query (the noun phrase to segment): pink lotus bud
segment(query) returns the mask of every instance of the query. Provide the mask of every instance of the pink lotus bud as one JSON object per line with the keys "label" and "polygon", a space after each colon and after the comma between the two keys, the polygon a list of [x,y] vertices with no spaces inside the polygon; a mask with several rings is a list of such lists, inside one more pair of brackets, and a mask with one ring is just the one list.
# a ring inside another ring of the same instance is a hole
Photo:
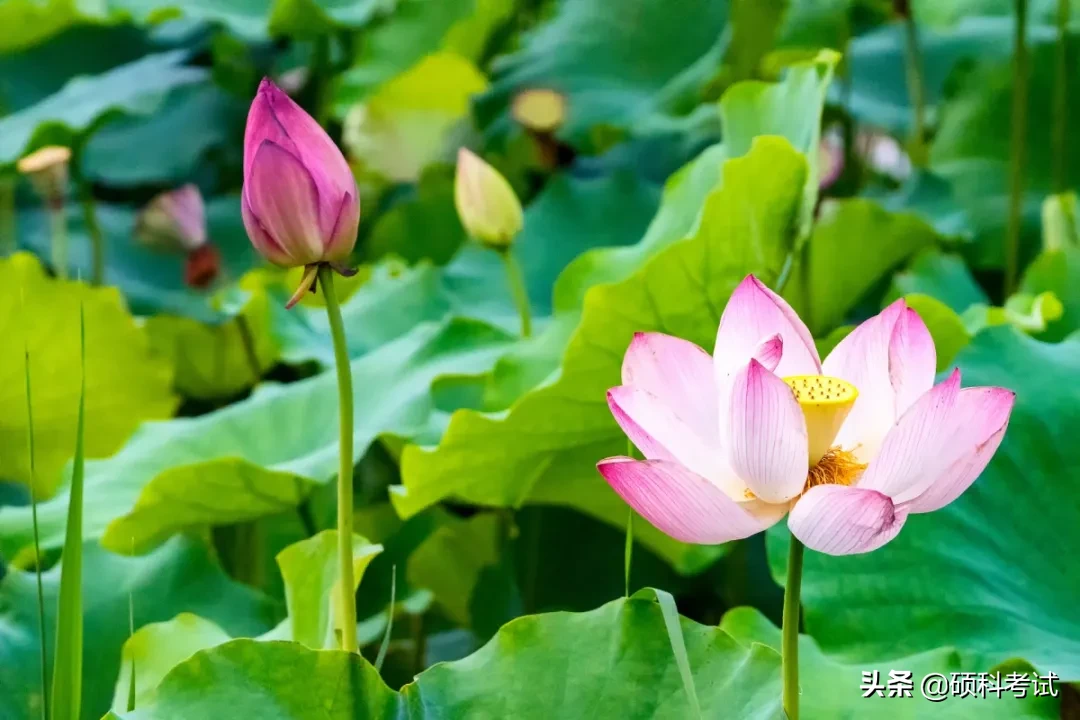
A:
{"label": "pink lotus bud", "polygon": [[17,164],[18,171],[29,178],[39,196],[47,203],[55,207],[62,206],[66,195],[69,175],[68,168],[71,156],[71,148],[60,146],[46,146],[20,159]]}
{"label": "pink lotus bud", "polygon": [[284,267],[313,266],[320,263],[339,264],[348,258],[355,244],[360,212],[356,182],[343,155],[318,123],[268,79],[264,79],[251,106],[247,120],[244,145],[242,211],[244,225],[256,250],[272,263]]}
{"label": "pink lotus bud", "polygon": [[195,185],[189,184],[177,189],[159,194],[139,213],[134,230],[136,238],[145,246],[162,251],[191,253],[206,244],[205,210],[201,193]]}

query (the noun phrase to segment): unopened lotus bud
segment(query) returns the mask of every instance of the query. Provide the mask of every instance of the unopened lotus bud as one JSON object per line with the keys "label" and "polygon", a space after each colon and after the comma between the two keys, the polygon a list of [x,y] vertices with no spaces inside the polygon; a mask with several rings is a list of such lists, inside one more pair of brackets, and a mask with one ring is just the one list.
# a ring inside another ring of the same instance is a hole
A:
{"label": "unopened lotus bud", "polygon": [[508,181],[495,169],[468,149],[459,149],[455,187],[455,203],[461,221],[468,234],[483,245],[500,250],[507,248],[523,227],[523,215],[520,203]]}
{"label": "unopened lotus bud", "polygon": [[17,164],[18,171],[27,176],[43,201],[54,207],[62,206],[67,193],[71,152],[70,148],[59,146],[46,146],[20,159]]}
{"label": "unopened lotus bud", "polygon": [[159,194],[139,213],[135,227],[135,235],[141,244],[159,251],[191,253],[207,243],[203,197],[195,185],[189,184],[177,189]]}
{"label": "unopened lotus bud", "polygon": [[355,244],[360,213],[357,186],[350,168],[341,152],[317,122],[268,79],[264,79],[250,108],[245,134],[243,168],[242,216],[247,233],[256,250],[273,264],[283,267],[309,266],[320,263],[339,264],[348,259]]}

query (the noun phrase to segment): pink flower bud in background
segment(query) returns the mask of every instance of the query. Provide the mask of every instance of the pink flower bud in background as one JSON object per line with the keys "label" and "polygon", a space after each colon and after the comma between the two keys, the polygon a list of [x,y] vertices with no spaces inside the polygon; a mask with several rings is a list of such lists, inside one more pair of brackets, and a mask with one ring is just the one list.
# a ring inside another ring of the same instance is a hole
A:
{"label": "pink flower bud in background", "polygon": [[177,189],[159,194],[152,199],[138,215],[134,230],[136,239],[145,246],[158,251],[191,253],[207,242],[203,199],[198,188],[191,183]]}
{"label": "pink flower bud in background", "polygon": [[251,106],[247,120],[244,145],[242,211],[244,225],[256,250],[273,264],[283,267],[311,266],[321,263],[339,264],[348,258],[355,244],[360,212],[357,186],[351,170],[341,152],[317,122],[268,79],[264,79]]}
{"label": "pink flower bud in background", "polygon": [[54,207],[62,207],[67,191],[71,153],[70,148],[62,146],[46,146],[20,159],[17,164],[17,171],[28,177],[39,196],[48,204]]}
{"label": "pink flower bud in background", "polygon": [[455,202],[459,217],[467,233],[481,244],[496,249],[506,249],[523,227],[523,212],[519,201],[508,181],[494,168],[478,156],[465,148],[460,148],[455,183]]}
{"label": "pink flower bud in background", "polygon": [[205,289],[211,286],[220,274],[221,258],[217,249],[208,242],[203,198],[197,186],[189,183],[177,189],[159,194],[152,199],[138,215],[134,230],[135,237],[140,244],[155,251],[185,255],[184,281],[187,286],[196,289]]}

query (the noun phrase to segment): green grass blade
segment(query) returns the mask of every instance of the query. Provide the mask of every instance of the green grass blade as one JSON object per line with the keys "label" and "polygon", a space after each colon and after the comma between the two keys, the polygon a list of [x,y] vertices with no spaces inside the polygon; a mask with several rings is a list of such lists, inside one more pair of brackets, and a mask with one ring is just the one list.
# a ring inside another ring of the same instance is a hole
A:
{"label": "green grass blade", "polygon": [[[131,667],[126,708],[127,713],[135,710],[136,692],[136,672],[134,654],[131,659]],[[133,591],[129,590],[128,606],[129,614],[129,642],[134,634],[135,629],[134,616],[134,612]],[[134,557],[134,539],[132,539],[132,554]]]}
{"label": "green grass blade", "polygon": [[36,581],[37,581],[38,616],[40,640],[40,665],[42,705],[42,720],[48,719],[49,701],[49,691],[47,669],[47,646],[46,621],[42,575],[42,560],[40,546],[35,483],[36,479],[35,450],[34,444],[30,360],[28,348],[24,348],[25,370],[25,382],[27,402],[28,436],[28,453],[30,472],[30,497],[31,503]]}
{"label": "green grass blade", "polygon": [[659,604],[687,699],[692,711],[692,716],[698,720],[702,717],[699,703],[681,628],[679,615],[673,596],[669,593],[658,589],[654,591]]}
{"label": "green grass blade", "polygon": [[396,564],[392,566],[392,579],[390,601],[388,609],[388,617],[387,626],[382,640],[380,646],[374,666],[377,671],[381,671],[391,638],[393,623],[396,600]]}
{"label": "green grass blade", "polygon": [[57,628],[56,651],[52,687],[52,720],[79,720],[81,707],[82,662],[83,656],[82,577],[82,531],[83,509],[84,452],[85,398],[85,319],[83,309],[80,305],[81,385],[75,449],[66,532],[62,561]]}

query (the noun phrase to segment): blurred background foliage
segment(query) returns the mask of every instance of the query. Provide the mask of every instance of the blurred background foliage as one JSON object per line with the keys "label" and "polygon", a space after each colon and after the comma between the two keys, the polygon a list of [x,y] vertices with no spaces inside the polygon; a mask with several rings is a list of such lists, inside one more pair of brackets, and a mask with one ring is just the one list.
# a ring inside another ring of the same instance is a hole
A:
{"label": "blurred background foliage", "polygon": [[[0,0],[0,359],[0,717],[20,720],[41,715],[30,484],[37,498],[47,608],[53,608],[64,537],[78,396],[76,307],[87,316],[85,559],[86,650],[83,717],[279,717],[690,717],[695,701],[706,717],[776,717],[779,711],[779,616],[786,530],[719,548],[686,546],[635,520],[630,580],[623,575],[628,510],[595,472],[595,461],[627,449],[604,401],[633,332],[659,329],[711,348],[719,315],[733,287],[750,271],[769,283],[789,272],[784,294],[810,325],[823,354],[859,321],[901,295],[922,314],[937,342],[940,370],[959,364],[968,383],[1014,387],[1019,402],[1002,450],[973,490],[941,513],[914,518],[896,542],[868,557],[812,557],[805,582],[804,717],[897,717],[923,717],[922,702],[861,700],[859,670],[901,668],[923,673],[1031,668],[1080,682],[1075,573],[1066,560],[1080,541],[1075,485],[1080,424],[1080,244],[1074,218],[1080,147],[1069,132],[1080,61],[1077,2],[1026,2],[1026,65],[1015,68],[1016,4],[1010,0],[679,0],[344,0]],[[343,308],[356,389],[355,472],[362,661],[326,651],[333,493],[337,437],[331,339],[316,295],[284,311],[295,276],[261,265],[240,223],[242,140],[246,109],[260,78],[270,76],[325,125],[346,152],[362,190],[358,266]],[[498,257],[466,239],[453,206],[453,162],[462,145],[481,153],[510,179],[525,206],[525,228],[511,249],[522,265],[537,333],[523,340]],[[137,211],[158,193],[191,181],[207,197],[208,235],[223,257],[218,283],[203,291],[184,284],[183,258],[149,251],[132,237]],[[48,217],[14,163],[50,143],[72,148],[68,281],[50,275]],[[952,700],[932,707],[940,717],[1060,717],[1073,691],[1063,700]],[[512,112],[515,97],[540,87],[565,97],[566,117],[554,133],[529,128]],[[23,347],[31,356],[37,468],[29,473]],[[94,270],[89,236],[96,223],[105,238],[104,287],[79,289]],[[372,666],[391,618],[386,664]],[[684,618],[672,620],[662,592],[671,592]],[[1018,272],[1007,261],[1010,232],[1017,242]],[[682,658],[669,635],[682,622]]]}

